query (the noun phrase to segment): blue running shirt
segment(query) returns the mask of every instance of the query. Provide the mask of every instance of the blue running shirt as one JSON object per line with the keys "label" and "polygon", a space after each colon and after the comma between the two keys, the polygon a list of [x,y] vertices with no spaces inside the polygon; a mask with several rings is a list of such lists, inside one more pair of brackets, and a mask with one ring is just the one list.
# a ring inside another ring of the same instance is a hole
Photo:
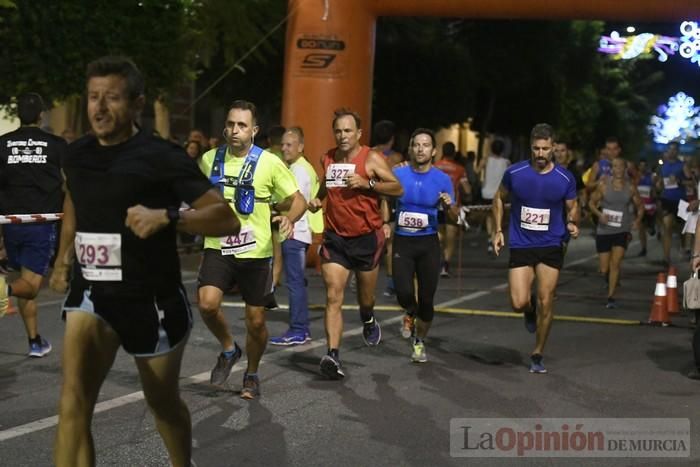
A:
{"label": "blue running shirt", "polygon": [[416,236],[435,235],[438,230],[438,223],[437,216],[441,193],[448,193],[454,202],[454,190],[449,176],[440,170],[433,167],[427,172],[421,173],[414,171],[410,165],[394,169],[394,173],[400,182],[404,190],[404,194],[397,200],[396,221],[396,227],[395,234],[403,236]]}
{"label": "blue running shirt", "polygon": [[565,222],[565,200],[576,200],[576,186],[574,177],[569,171],[556,164],[550,172],[541,174],[532,168],[530,161],[523,161],[509,167],[504,174],[502,181],[503,186],[510,192],[511,207],[509,227],[509,248],[522,248],[560,246],[566,237],[567,233]]}
{"label": "blue running shirt", "polygon": [[598,172],[596,175],[596,180],[598,180],[604,176],[608,176],[608,177],[612,175],[612,164],[610,160],[602,158],[598,162]]}
{"label": "blue running shirt", "polygon": [[661,194],[661,198],[675,201],[686,198],[685,191],[682,183],[685,178],[683,170],[684,163],[681,161],[670,162],[666,161],[661,166],[661,173],[663,184],[663,190]]}

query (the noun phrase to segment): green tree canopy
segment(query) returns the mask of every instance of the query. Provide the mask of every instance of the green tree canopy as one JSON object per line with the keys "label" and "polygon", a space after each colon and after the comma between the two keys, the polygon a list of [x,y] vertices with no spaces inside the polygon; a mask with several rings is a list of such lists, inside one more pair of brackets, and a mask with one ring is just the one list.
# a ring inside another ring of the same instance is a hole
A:
{"label": "green tree canopy", "polygon": [[116,2],[105,0],[86,2],[79,0],[66,0],[58,2],[43,0],[16,0],[16,8],[3,10],[4,21],[0,25],[0,61],[3,65],[0,75],[0,104],[8,105],[12,97],[27,91],[38,91],[48,100],[61,100],[82,92],[84,85],[84,72],[87,62],[104,55],[125,55],[132,58],[145,75],[149,94],[156,95],[167,92],[192,75],[193,54],[188,46],[192,38],[189,27],[191,2],[172,0],[137,0]]}

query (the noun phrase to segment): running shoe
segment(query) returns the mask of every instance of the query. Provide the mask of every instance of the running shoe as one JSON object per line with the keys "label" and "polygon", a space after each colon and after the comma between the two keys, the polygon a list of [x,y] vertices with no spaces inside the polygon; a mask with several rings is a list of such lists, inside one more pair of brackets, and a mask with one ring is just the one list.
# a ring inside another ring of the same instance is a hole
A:
{"label": "running shoe", "polygon": [[618,305],[614,299],[609,297],[605,306],[608,309],[613,309],[618,308]]}
{"label": "running shoe", "polygon": [[46,355],[51,352],[52,348],[51,344],[47,340],[40,336],[37,336],[37,339],[30,341],[29,348],[28,356],[36,358],[40,358]]}
{"label": "running shoe", "polygon": [[415,322],[415,318],[406,312],[403,317],[402,323],[400,329],[401,336],[406,339],[410,338],[413,334]]}
{"label": "running shoe", "polygon": [[247,400],[252,400],[260,396],[260,384],[259,379],[257,375],[250,375],[245,372],[243,380],[243,387],[240,394],[240,397]]}
{"label": "running shoe", "polygon": [[300,345],[305,343],[311,340],[309,333],[301,332],[296,332],[289,330],[281,336],[270,338],[270,344],[274,345],[285,346],[289,346]]}
{"label": "running shoe", "polygon": [[388,297],[392,297],[396,295],[395,289],[390,285],[389,286],[388,284],[383,293],[384,296]]}
{"label": "running shoe", "polygon": [[331,355],[325,355],[320,362],[320,371],[323,375],[332,380],[338,380],[344,378],[345,375],[342,369],[342,366],[339,358],[336,358]]}
{"label": "running shoe", "polygon": [[381,328],[379,323],[374,316],[371,321],[363,324],[363,329],[362,334],[366,345],[371,346],[375,346],[379,344],[381,340]]}
{"label": "running shoe", "polygon": [[0,318],[4,316],[7,312],[9,308],[9,304],[8,289],[6,280],[6,276],[0,274]]}
{"label": "running shoe", "polygon": [[686,376],[691,379],[696,380],[700,380],[700,369],[696,368],[694,368],[688,372]]}
{"label": "running shoe", "polygon": [[531,359],[530,367],[529,369],[530,373],[537,373],[541,374],[548,373],[543,363],[543,356],[540,354],[532,354]]}
{"label": "running shoe", "polygon": [[234,365],[242,356],[242,351],[238,345],[234,342],[234,354],[228,359],[223,352],[218,355],[216,366],[211,370],[210,382],[212,385],[219,386],[223,385],[227,380]]}
{"label": "running shoe", "polygon": [[450,276],[449,269],[449,264],[445,261],[443,261],[440,273],[440,277],[447,278],[451,277]]}
{"label": "running shoe", "polygon": [[427,356],[424,343],[422,342],[414,342],[413,347],[412,345],[413,351],[411,358],[412,362],[419,363],[423,363],[427,362]]}
{"label": "running shoe", "polygon": [[537,329],[537,317],[536,313],[537,299],[536,294],[533,292],[531,295],[531,311],[527,311],[523,313],[525,326],[528,332],[535,333]]}

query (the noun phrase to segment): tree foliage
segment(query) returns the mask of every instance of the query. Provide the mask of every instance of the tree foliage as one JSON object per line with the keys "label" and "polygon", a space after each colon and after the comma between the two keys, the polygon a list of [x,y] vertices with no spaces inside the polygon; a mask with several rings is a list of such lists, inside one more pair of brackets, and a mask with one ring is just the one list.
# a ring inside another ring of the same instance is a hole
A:
{"label": "tree foliage", "polygon": [[193,58],[188,45],[192,40],[189,27],[190,1],[164,0],[119,1],[97,0],[87,3],[80,0],[65,0],[58,2],[43,0],[16,0],[16,8],[6,10],[5,20],[0,25],[0,61],[3,65],[0,75],[0,104],[7,105],[12,97],[27,91],[37,91],[50,100],[61,100],[81,93],[84,85],[84,72],[87,62],[104,55],[125,55],[132,58],[145,75],[149,94],[156,95],[166,93],[192,75],[191,68]]}
{"label": "tree foliage", "polygon": [[198,125],[214,128],[222,122],[205,122],[212,115],[209,111],[213,107],[226,105],[236,98],[246,99],[256,103],[259,110],[259,119],[266,124],[278,123],[281,110],[285,30],[287,10],[285,1],[273,0],[244,0],[233,2],[225,0],[213,0],[195,3],[193,28],[197,43],[197,75],[196,96],[198,100],[197,115]]}
{"label": "tree foliage", "polygon": [[[661,64],[655,60],[616,61],[597,52],[599,38],[607,26],[602,21],[537,21],[389,18],[380,20],[377,47],[374,106],[374,117],[394,119],[402,127],[436,126],[473,119],[472,127],[483,133],[499,133],[514,136],[527,136],[533,124],[544,121],[553,124],[562,138],[589,154],[599,147],[607,136],[618,136],[629,154],[635,154],[648,139],[645,128],[655,108],[668,97],[668,81],[676,81],[682,73],[672,71],[672,65]],[[696,69],[695,86],[699,88]]]}

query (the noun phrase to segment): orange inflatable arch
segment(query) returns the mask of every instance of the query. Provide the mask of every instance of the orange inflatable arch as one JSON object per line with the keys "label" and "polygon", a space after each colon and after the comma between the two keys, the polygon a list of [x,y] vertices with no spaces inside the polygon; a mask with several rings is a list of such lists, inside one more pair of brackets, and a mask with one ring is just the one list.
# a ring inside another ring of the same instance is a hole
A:
{"label": "orange inflatable arch", "polygon": [[332,113],[338,107],[349,107],[358,112],[362,119],[366,139],[369,135],[368,127],[371,121],[371,105],[376,17],[381,16],[428,16],[447,17],[541,19],[561,20],[574,19],[636,20],[641,21],[669,21],[700,19],[700,0],[363,0],[289,0],[288,10],[290,14],[287,29],[282,114],[282,124],[286,126],[299,125],[305,130],[306,153],[317,169],[322,152],[334,145],[331,125]]}

